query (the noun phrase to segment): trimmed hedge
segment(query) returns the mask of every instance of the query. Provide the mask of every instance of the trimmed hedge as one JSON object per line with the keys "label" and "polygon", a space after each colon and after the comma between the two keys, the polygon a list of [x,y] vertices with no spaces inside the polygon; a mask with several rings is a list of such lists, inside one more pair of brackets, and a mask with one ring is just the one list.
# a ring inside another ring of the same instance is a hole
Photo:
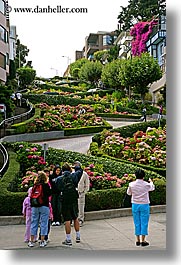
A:
{"label": "trimmed hedge", "polygon": [[117,118],[128,119],[132,119],[139,120],[142,116],[143,115],[133,114],[128,114],[130,115],[126,114],[122,114],[106,113],[97,113],[95,114],[101,117],[112,118]]}
{"label": "trimmed hedge", "polygon": [[[21,215],[22,209],[22,204],[24,199],[28,194],[25,192],[12,192],[8,191],[9,186],[14,180],[20,169],[20,165],[16,160],[16,154],[10,150],[9,153],[10,161],[8,170],[0,181],[0,191],[1,189],[0,198],[1,203],[0,206],[0,216],[7,215]],[[47,156],[47,161],[54,164],[67,161],[67,162],[72,163],[76,160],[78,160],[84,165],[88,165],[90,162],[95,163],[103,164],[103,167],[106,172],[111,172],[114,174],[120,175],[124,173],[134,173],[137,167],[120,162],[116,162],[109,159],[100,158],[100,159],[93,156],[89,156],[85,155],[75,152],[60,150],[49,148]],[[123,207],[123,200],[126,190],[125,186],[124,188],[105,190],[87,192],[86,197],[86,211],[103,210]],[[151,193],[151,205],[157,205],[166,204],[166,183],[162,180],[160,175],[150,171],[145,171],[147,177],[158,178],[155,191]]]}
{"label": "trimmed hedge", "polygon": [[105,129],[111,129],[113,128],[108,122],[104,121],[104,126],[93,126],[77,128],[66,128],[62,129],[64,130],[64,135],[66,136],[77,135],[88,134],[97,133],[103,131]]}
{"label": "trimmed hedge", "polygon": [[28,193],[22,192],[12,192],[8,191],[9,186],[12,181],[14,180],[15,176],[15,175],[19,173],[20,167],[19,163],[16,160],[16,155],[13,151],[8,151],[9,155],[9,166],[7,171],[4,175],[0,180],[0,188],[1,192],[0,193],[0,199],[1,203],[0,204],[0,215],[10,215],[8,216],[15,215],[20,215],[22,211],[22,204],[24,199],[27,194]]}
{"label": "trimmed hedge", "polygon": [[38,118],[40,116],[41,110],[37,108],[35,108],[35,115],[29,119],[25,121],[20,123],[14,124],[11,126],[11,129],[13,129],[13,134],[19,134],[26,133],[27,131],[27,126],[30,122],[36,118]]}
{"label": "trimmed hedge", "polygon": [[48,104],[49,105],[55,105],[53,106],[60,105],[65,105],[76,106],[80,104],[96,104],[96,102],[94,101],[87,100],[76,98],[66,97],[68,96],[57,95],[39,94],[23,94],[23,98],[28,99],[31,103],[36,104],[44,102]]}

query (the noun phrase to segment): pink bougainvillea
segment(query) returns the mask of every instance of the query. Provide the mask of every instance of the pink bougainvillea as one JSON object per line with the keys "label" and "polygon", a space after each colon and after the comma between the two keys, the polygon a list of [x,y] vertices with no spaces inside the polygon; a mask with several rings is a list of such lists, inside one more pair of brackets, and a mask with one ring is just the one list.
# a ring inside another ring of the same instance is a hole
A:
{"label": "pink bougainvillea", "polygon": [[135,56],[139,56],[141,53],[146,52],[146,43],[148,40],[149,36],[152,32],[153,28],[157,23],[157,21],[155,20],[150,21],[152,22],[139,22],[136,24],[134,26],[131,30],[130,33],[131,36],[133,36],[132,45],[132,55]]}

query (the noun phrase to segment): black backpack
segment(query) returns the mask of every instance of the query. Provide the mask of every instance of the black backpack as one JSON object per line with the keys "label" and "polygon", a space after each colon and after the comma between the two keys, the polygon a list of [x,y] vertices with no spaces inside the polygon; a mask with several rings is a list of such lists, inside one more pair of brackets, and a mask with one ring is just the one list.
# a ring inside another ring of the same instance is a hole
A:
{"label": "black backpack", "polygon": [[63,185],[62,196],[62,202],[68,204],[70,204],[77,201],[78,197],[78,191],[77,191],[75,186],[73,182],[73,180],[70,174],[68,175],[63,176],[62,181]]}

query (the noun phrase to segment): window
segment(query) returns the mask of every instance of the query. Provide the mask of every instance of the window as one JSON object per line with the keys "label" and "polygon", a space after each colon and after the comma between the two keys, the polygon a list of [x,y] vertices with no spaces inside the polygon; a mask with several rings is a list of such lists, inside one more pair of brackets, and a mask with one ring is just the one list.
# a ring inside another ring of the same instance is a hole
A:
{"label": "window", "polygon": [[112,37],[108,35],[104,35],[103,38],[103,46],[110,45],[111,45],[112,38],[110,38]]}
{"label": "window", "polygon": [[6,41],[6,31],[1,25],[0,28],[0,40],[4,41],[5,43]]}
{"label": "window", "polygon": [[6,56],[0,53],[0,67],[4,69],[6,69]]}
{"label": "window", "polygon": [[2,0],[0,0],[0,12],[4,14],[5,16],[5,2]]}

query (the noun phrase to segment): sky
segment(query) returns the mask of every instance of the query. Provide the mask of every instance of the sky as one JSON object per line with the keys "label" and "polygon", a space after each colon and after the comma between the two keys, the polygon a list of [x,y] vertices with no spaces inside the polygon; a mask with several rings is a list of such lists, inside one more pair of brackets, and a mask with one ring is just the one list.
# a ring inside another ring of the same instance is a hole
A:
{"label": "sky", "polygon": [[[38,76],[47,77],[51,77],[58,73],[58,75],[62,75],[66,69],[69,63],[75,62],[75,50],[82,50],[85,44],[85,38],[91,33],[96,33],[99,31],[112,31],[117,29],[118,20],[117,18],[121,10],[120,6],[127,6],[128,2],[127,0],[112,0],[110,6],[110,1],[100,0],[93,0],[89,1],[81,0],[73,1],[75,0],[33,0],[29,1],[19,0],[9,0],[9,7],[10,5],[12,10],[10,13],[10,25],[16,25],[17,29],[17,34],[22,44],[26,45],[30,51],[27,60],[31,60],[33,67],[36,71]],[[38,10],[49,6],[52,8],[59,6],[62,8],[86,8],[87,13],[34,13]],[[32,13],[24,12],[15,12],[15,8],[31,8],[36,11]]]}
{"label": "sky", "polygon": [[[137,255],[130,252],[127,256],[120,252],[112,255],[109,253],[113,260],[109,260],[108,255],[96,255],[96,253],[92,253],[84,255],[76,256],[71,255],[70,259],[64,255],[58,255],[55,250],[55,258],[53,259],[51,254],[47,249],[42,255],[38,252],[39,257],[33,253],[29,254],[25,251],[16,251],[0,250],[1,260],[8,265],[18,265],[22,263],[29,265],[36,261],[44,265],[52,263],[58,265],[60,264],[60,260],[69,264],[86,264],[92,264],[92,262],[103,264],[110,264],[110,261],[115,264],[120,264],[120,260],[125,261],[127,265],[138,264],[147,264],[151,265],[155,262],[159,262],[160,265],[171,264],[175,265],[180,264],[181,260],[180,242],[181,232],[180,226],[181,220],[181,211],[178,210],[180,206],[180,152],[181,148],[180,133],[181,98],[180,93],[181,76],[180,71],[181,54],[180,51],[181,36],[180,32],[181,20],[181,7],[178,0],[167,0],[167,33],[168,31],[167,40],[167,81],[168,87],[171,92],[168,92],[169,99],[167,108],[168,112],[168,139],[169,137],[168,146],[170,152],[169,158],[173,157],[172,164],[169,162],[168,178],[169,176],[169,186],[167,191],[169,196],[167,212],[168,222],[168,236],[169,240],[168,248],[164,256],[162,251],[147,251],[147,258]],[[36,15],[30,14],[16,14],[12,11],[10,15],[10,19],[15,26],[16,24],[18,34],[23,44],[27,45],[30,50],[30,55],[28,59],[33,61],[33,65],[39,75],[45,76],[52,75],[51,67],[58,67],[61,72],[61,63],[66,68],[66,60],[60,56],[64,55],[69,56],[74,60],[74,51],[83,48],[84,44],[85,36],[92,32],[96,32],[100,30],[114,30],[117,23],[117,16],[120,11],[119,6],[124,5],[122,0],[117,1],[115,0],[110,1],[100,0],[80,1],[58,0],[54,1],[38,0],[25,1],[19,0],[9,0],[9,4],[13,7],[32,7],[42,3],[42,6],[48,5],[61,5],[67,7],[88,7],[88,14],[64,14],[61,19],[58,14],[40,14]],[[174,198],[176,196],[175,204],[170,203],[170,197]],[[174,215],[172,215],[170,208],[174,209]],[[22,240],[23,236],[18,239]],[[171,180],[174,176],[174,181]],[[174,244],[171,243],[174,239]]]}

